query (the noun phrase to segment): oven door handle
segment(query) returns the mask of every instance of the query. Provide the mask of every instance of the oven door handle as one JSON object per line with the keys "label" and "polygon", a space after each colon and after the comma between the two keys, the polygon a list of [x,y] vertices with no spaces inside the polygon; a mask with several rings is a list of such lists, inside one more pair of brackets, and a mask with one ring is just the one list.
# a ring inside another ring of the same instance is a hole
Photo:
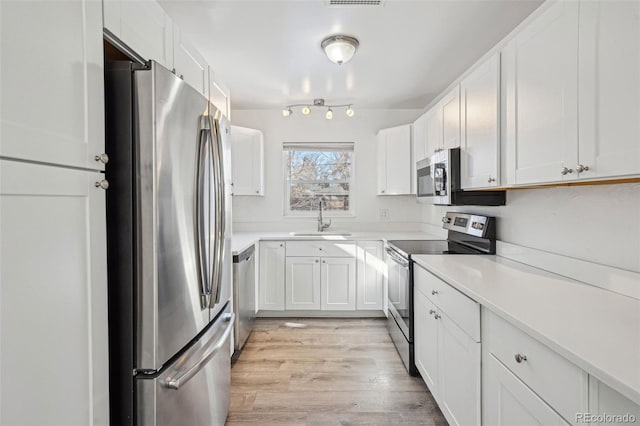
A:
{"label": "oven door handle", "polygon": [[387,246],[386,251],[389,257],[397,263],[406,268],[409,266],[409,261],[398,254],[394,250]]}

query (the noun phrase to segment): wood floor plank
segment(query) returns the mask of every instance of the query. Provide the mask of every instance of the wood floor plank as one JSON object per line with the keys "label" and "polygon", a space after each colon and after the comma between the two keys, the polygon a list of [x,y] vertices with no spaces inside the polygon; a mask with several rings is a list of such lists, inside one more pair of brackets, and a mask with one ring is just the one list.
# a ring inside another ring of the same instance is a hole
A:
{"label": "wood floor plank", "polygon": [[[244,425],[422,425],[443,426],[447,423],[421,378],[408,375],[388,335],[385,319],[346,319],[298,318],[276,319],[257,319],[255,327],[240,357],[232,369],[231,409],[227,421],[227,426]],[[287,326],[287,323],[304,324],[301,328]]]}

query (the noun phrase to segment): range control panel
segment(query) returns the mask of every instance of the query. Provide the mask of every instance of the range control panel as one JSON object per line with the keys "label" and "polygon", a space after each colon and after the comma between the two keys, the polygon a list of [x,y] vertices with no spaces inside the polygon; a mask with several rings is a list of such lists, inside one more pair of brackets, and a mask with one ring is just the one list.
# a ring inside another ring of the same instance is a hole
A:
{"label": "range control panel", "polygon": [[453,212],[447,212],[445,216],[442,219],[444,229],[451,230],[462,233],[484,238],[495,238],[495,218],[493,217]]}

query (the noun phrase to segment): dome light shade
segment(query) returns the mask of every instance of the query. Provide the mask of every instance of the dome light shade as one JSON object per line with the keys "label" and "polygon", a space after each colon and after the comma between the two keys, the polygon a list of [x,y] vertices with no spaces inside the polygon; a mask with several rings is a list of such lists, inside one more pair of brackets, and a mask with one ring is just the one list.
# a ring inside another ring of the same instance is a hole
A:
{"label": "dome light shade", "polygon": [[283,117],[287,117],[291,115],[292,113],[292,109],[290,108],[286,108],[282,110],[282,113]]}
{"label": "dome light shade", "polygon": [[335,35],[327,38],[322,41],[321,46],[330,60],[339,65],[347,62],[352,58],[359,46],[359,41],[353,37],[342,35]]}
{"label": "dome light shade", "polygon": [[303,115],[309,115],[311,111],[309,107],[308,106],[304,106],[301,111]]}
{"label": "dome light shade", "polygon": [[352,108],[352,106],[349,106],[346,110],[345,112],[348,117],[353,117],[355,112],[354,111]]}
{"label": "dome light shade", "polygon": [[333,117],[333,112],[331,108],[330,107],[327,111],[326,115],[326,119],[329,120],[331,120]]}

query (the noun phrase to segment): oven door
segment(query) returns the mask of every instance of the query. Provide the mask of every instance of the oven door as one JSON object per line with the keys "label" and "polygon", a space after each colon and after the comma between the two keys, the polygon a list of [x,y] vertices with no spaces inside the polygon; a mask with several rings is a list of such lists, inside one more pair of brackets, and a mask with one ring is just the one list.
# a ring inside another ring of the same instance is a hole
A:
{"label": "oven door", "polygon": [[403,257],[390,247],[387,247],[388,287],[388,302],[389,312],[394,318],[407,341],[412,343],[411,326],[411,311],[410,264],[408,260]]}
{"label": "oven door", "polygon": [[433,175],[430,158],[426,158],[416,163],[417,200],[421,203],[433,203],[434,189]]}

